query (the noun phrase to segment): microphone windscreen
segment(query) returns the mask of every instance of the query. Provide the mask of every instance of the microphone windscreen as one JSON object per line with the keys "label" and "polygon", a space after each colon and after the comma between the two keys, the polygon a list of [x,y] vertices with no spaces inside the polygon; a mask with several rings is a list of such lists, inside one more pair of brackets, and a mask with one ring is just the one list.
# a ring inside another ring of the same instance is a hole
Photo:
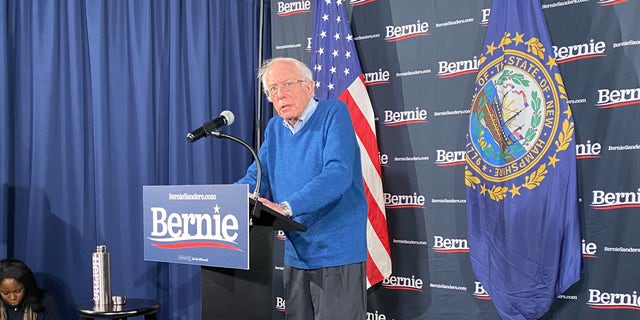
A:
{"label": "microphone windscreen", "polygon": [[226,120],[226,125],[230,125],[235,121],[235,117],[233,113],[232,112],[228,110],[224,110],[221,114],[221,116],[224,116]]}

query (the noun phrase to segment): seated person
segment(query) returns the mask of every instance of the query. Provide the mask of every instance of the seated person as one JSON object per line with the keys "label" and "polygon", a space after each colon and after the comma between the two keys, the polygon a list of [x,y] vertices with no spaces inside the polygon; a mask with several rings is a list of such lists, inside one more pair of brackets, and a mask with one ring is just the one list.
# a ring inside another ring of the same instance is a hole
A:
{"label": "seated person", "polygon": [[32,272],[23,261],[15,259],[5,259],[0,261],[0,320],[58,320],[59,318],[57,307],[52,297],[45,295],[44,290],[40,289]]}

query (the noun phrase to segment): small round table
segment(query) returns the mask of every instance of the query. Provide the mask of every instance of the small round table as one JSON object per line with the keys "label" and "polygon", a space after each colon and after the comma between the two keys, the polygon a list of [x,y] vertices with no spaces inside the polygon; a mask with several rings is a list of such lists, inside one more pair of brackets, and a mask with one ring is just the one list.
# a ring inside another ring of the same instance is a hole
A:
{"label": "small round table", "polygon": [[96,305],[92,302],[83,303],[76,306],[76,310],[82,320],[86,320],[99,318],[116,319],[124,320],[135,316],[144,316],[144,320],[156,320],[156,314],[160,307],[160,305],[158,301],[150,299],[145,299],[127,298],[125,304],[119,305],[109,304],[111,305]]}

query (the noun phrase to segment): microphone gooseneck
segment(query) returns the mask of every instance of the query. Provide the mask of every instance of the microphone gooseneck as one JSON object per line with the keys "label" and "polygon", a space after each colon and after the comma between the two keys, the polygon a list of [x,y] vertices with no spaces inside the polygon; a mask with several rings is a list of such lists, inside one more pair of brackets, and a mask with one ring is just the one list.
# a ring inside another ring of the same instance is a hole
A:
{"label": "microphone gooseneck", "polygon": [[[249,150],[256,164],[257,175],[256,179],[256,183],[253,194],[253,198],[256,202],[256,205],[254,207],[254,212],[258,210],[257,209],[259,204],[259,193],[261,182],[262,172],[261,168],[261,164],[256,152],[249,144],[242,140],[234,136],[223,133],[218,131],[215,131],[211,133],[214,137],[222,139],[223,138],[229,139],[238,143],[239,143]],[[255,217],[255,212],[251,215]]]}

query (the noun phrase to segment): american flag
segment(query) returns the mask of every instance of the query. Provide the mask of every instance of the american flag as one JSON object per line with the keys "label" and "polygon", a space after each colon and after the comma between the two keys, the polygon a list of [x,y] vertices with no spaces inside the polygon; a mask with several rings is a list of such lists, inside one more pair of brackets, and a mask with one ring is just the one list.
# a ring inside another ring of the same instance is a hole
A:
{"label": "american flag", "polygon": [[367,286],[370,287],[390,276],[392,267],[380,168],[373,109],[364,83],[364,79],[342,0],[316,0],[312,40],[311,66],[316,84],[316,97],[320,99],[329,99],[336,98],[345,102],[349,110],[360,148],[365,192],[368,204],[367,245],[368,249],[368,258],[366,266]]}

